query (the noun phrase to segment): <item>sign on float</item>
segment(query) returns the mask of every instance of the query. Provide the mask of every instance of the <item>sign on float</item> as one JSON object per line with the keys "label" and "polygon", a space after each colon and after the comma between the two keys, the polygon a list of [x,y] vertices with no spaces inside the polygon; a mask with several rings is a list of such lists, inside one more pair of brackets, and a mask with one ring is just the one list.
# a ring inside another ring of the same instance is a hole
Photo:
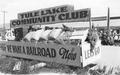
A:
{"label": "sign on float", "polygon": [[79,66],[81,67],[82,65],[80,63],[80,55],[81,57],[80,53],[81,49],[80,51],[80,47],[72,46],[73,45],[68,46],[62,45],[50,44],[52,43],[48,44],[43,44],[39,43],[35,44],[36,43],[32,43],[16,42],[11,41],[7,42],[0,42],[0,54],[5,55],[19,57],[24,58],[37,60],[51,62],[55,62],[64,64],[68,65],[68,64],[70,65]]}
{"label": "sign on float", "polygon": [[18,19],[25,19],[35,17],[43,16],[48,15],[57,14],[61,13],[66,12],[74,11],[74,6],[68,5],[61,5],[63,6],[58,6],[44,9],[36,10],[22,13],[18,13]]}
{"label": "sign on float", "polygon": [[37,25],[41,24],[39,25],[48,24],[60,23],[67,22],[74,22],[85,21],[89,21],[90,17],[90,10],[88,7],[87,9],[73,10],[75,9],[71,6],[59,6],[61,7],[57,7],[46,9],[34,11],[29,12],[21,13],[18,14],[18,19],[12,20],[10,21],[11,27],[19,26],[30,25],[34,25],[39,24]]}

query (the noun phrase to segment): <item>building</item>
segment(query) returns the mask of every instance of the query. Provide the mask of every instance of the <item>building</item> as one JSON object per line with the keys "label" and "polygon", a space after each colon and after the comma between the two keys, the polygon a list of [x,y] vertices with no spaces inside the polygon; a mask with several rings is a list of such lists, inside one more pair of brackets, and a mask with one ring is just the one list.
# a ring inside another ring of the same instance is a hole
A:
{"label": "building", "polygon": [[[100,29],[106,29],[107,27],[107,16],[103,16],[99,17],[92,17],[92,24],[96,27]],[[114,30],[119,30],[120,32],[120,16],[115,16],[117,17],[110,17],[110,28]],[[85,28],[89,26],[87,24]],[[83,28],[84,28],[84,27],[83,26]],[[81,28],[80,27],[80,29],[81,29]]]}

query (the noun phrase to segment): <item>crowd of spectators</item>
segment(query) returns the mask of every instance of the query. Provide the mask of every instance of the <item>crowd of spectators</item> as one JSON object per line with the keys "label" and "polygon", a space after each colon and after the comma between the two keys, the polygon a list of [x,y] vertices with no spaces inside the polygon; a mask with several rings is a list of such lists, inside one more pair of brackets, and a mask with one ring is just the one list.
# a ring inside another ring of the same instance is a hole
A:
{"label": "crowd of spectators", "polygon": [[104,29],[105,30],[102,30],[98,31],[99,36],[102,41],[102,44],[105,45],[115,45],[117,42],[117,44],[120,43],[120,32],[118,32],[118,31],[114,29],[115,30],[111,29],[110,28],[109,33],[108,31]]}

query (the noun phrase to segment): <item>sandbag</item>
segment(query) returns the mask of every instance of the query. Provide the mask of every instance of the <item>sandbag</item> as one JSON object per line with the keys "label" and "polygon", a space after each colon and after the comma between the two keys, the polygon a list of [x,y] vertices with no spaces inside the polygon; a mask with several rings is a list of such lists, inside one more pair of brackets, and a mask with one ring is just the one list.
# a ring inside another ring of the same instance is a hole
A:
{"label": "sandbag", "polygon": [[58,37],[58,39],[63,40],[68,40],[70,38],[71,34],[71,32],[69,31],[65,31],[67,32],[63,31]]}
{"label": "sandbag", "polygon": [[41,37],[40,38],[47,40],[48,40],[48,36],[51,32],[53,30],[45,30],[45,31],[41,33]]}
{"label": "sandbag", "polygon": [[83,43],[86,39],[88,34],[88,28],[87,30],[83,30],[77,31],[72,32],[72,37],[71,35],[70,39],[81,39]]}
{"label": "sandbag", "polygon": [[36,31],[32,31],[32,32],[27,33],[24,38],[24,39],[28,39],[26,40],[30,41],[35,32]]}
{"label": "sandbag", "polygon": [[52,39],[57,39],[57,38],[60,34],[62,31],[62,29],[53,29],[49,35],[48,37],[49,39],[54,38]]}
{"label": "sandbag", "polygon": [[44,31],[44,29],[39,30],[35,31],[32,37],[33,39],[38,40],[40,39],[42,35],[41,35]]}
{"label": "sandbag", "polygon": [[58,39],[61,40],[65,39],[65,32],[64,31],[59,35]]}

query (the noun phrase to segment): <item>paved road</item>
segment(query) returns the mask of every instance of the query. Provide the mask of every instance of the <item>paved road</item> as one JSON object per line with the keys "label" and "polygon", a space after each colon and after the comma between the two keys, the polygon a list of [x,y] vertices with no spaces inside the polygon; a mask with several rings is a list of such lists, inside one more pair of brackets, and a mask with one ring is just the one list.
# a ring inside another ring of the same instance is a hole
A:
{"label": "paved road", "polygon": [[102,46],[101,49],[102,50],[101,57],[97,62],[98,63],[103,65],[114,66],[120,65],[120,47],[116,46],[118,47],[112,46]]}

